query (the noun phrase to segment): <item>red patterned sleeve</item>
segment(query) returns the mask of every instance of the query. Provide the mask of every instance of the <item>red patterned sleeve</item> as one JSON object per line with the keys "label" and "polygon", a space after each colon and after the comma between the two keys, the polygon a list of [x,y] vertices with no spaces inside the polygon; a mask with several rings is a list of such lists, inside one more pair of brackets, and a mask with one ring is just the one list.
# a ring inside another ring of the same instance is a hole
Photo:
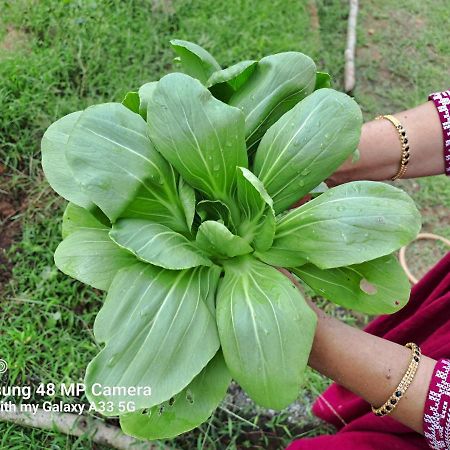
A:
{"label": "red patterned sleeve", "polygon": [[450,177],[450,90],[445,91],[433,93],[429,95],[428,100],[433,102],[438,112],[441,123],[443,135],[443,148],[444,152],[445,174]]}
{"label": "red patterned sleeve", "polygon": [[434,450],[450,450],[450,360],[442,359],[437,362],[435,367],[425,405],[423,423],[424,431],[424,435],[430,448]]}

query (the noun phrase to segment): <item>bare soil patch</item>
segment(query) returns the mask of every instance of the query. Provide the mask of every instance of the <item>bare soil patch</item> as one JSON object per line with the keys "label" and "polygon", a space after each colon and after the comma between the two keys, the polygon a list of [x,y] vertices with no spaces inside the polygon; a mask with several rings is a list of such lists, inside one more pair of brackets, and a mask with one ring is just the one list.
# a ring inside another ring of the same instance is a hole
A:
{"label": "bare soil patch", "polygon": [[6,26],[6,33],[0,41],[0,54],[5,53],[12,53],[16,51],[21,50],[28,48],[29,40],[27,34],[23,31],[12,26]]}
{"label": "bare soil patch", "polygon": [[[25,200],[21,198],[15,199],[8,195],[0,192],[0,293],[3,292],[3,288],[11,277],[13,267],[7,256],[7,251],[9,248],[18,237],[21,231],[20,221],[15,219],[14,217],[22,208]],[[0,176],[1,174],[1,167],[0,169]]]}
{"label": "bare soil patch", "polygon": [[361,25],[358,32],[364,33],[364,45],[357,45],[356,56],[357,65],[360,69],[360,74],[368,67],[370,76],[366,77],[359,76],[357,82],[362,91],[370,91],[382,84],[392,86],[409,84],[412,88],[412,82],[408,75],[395,70],[391,61],[392,53],[383,51],[384,43],[383,38],[388,35],[395,45],[407,45],[406,50],[410,59],[414,55],[418,56],[415,46],[406,44],[414,41],[415,37],[424,31],[426,24],[424,19],[411,12],[396,10],[390,12],[389,17],[363,12],[378,9],[368,4],[361,5]]}

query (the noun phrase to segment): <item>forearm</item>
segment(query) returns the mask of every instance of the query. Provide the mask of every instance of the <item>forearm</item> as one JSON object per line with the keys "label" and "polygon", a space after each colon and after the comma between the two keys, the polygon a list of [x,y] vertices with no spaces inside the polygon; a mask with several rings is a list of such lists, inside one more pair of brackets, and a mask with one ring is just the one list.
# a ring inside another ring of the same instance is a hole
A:
{"label": "forearm", "polygon": [[[372,335],[342,323],[314,307],[319,319],[317,329],[309,362],[310,366],[377,407],[383,404],[394,391],[407,369],[411,353],[409,349],[400,345]],[[422,433],[423,410],[435,362],[426,356],[422,356],[418,370],[408,390],[392,413],[392,417],[418,432]]]}
{"label": "forearm", "polygon": [[[356,180],[388,180],[398,171],[400,161],[401,149],[398,134],[393,125],[387,120],[374,120],[364,124],[359,145],[360,157],[358,162],[352,163],[348,159],[330,179],[331,184],[341,184],[345,182]],[[435,107],[432,102],[428,102],[410,110],[394,114],[400,121],[406,130],[410,147],[410,158],[405,178],[419,177],[440,174],[444,173],[443,144],[441,123]]]}

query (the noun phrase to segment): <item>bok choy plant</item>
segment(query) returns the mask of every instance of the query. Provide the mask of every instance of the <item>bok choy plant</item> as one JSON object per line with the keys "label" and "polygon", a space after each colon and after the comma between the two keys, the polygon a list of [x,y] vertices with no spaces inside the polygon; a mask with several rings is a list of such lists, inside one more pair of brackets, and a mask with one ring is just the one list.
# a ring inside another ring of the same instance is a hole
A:
{"label": "bok choy plant", "polygon": [[[278,53],[255,61],[242,61],[225,69],[204,49],[187,41],[173,40],[172,44],[184,73],[171,73],[128,94],[122,103],[99,104],[63,117],[49,127],[42,140],[42,166],[52,189],[69,201],[63,217],[63,240],[55,252],[55,263],[63,273],[108,293],[95,321],[93,334],[103,348],[87,367],[85,380],[89,402],[108,416],[119,416],[124,432],[145,439],[170,438],[204,423],[224,397],[231,379],[236,380],[254,401],[266,408],[283,409],[297,398],[302,385],[317,319],[294,284],[276,268],[286,268],[320,295],[340,305],[370,314],[395,312],[406,304],[410,287],[392,252],[411,241],[420,229],[420,217],[412,200],[401,190],[381,182],[353,182],[330,189],[318,188],[357,149],[362,121],[360,109],[352,98],[330,88],[330,76],[319,72],[310,57],[297,52]],[[289,211],[290,206],[313,190],[314,199]]]}

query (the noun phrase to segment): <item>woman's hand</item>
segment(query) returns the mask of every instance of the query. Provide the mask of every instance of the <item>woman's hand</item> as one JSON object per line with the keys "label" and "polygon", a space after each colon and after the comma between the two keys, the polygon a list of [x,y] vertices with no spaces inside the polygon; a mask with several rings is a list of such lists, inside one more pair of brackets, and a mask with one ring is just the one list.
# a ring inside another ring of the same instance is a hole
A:
{"label": "woman's hand", "polygon": [[[310,366],[375,406],[380,406],[387,400],[399,383],[407,369],[410,357],[410,350],[403,346],[378,337],[347,325],[334,318],[328,316],[310,301],[307,301],[318,317],[316,332],[309,360]],[[374,120],[363,125],[359,146],[360,158],[354,164],[350,158],[326,181],[332,186],[355,180],[388,180],[396,174],[400,166],[401,146],[397,131],[388,120]],[[409,140],[410,156],[406,178],[426,176],[444,173],[442,130],[438,114],[432,102],[428,102],[422,105],[395,115],[405,128]],[[423,414],[426,397],[436,361],[423,355],[417,372],[405,395],[394,410],[392,416],[419,433],[423,433]],[[286,269],[278,269],[283,273],[300,289],[297,281]],[[301,199],[294,207],[304,203],[305,199]]]}
{"label": "woman's hand", "polygon": [[[327,180],[327,184],[333,186],[356,180],[387,180],[394,176],[399,168],[401,152],[401,147],[397,131],[387,119],[369,121],[363,125],[359,146],[360,156],[359,161],[352,163],[352,156]],[[409,140],[410,150],[410,158],[405,178],[420,177],[440,174],[444,173],[443,138],[440,120],[433,102],[430,101],[413,109],[395,114],[405,128]]]}
{"label": "woman's hand", "polygon": [[[309,359],[309,366],[338,383],[376,407],[380,406],[387,400],[399,383],[407,369],[412,351],[403,346],[367,333],[359,329],[347,325],[332,317],[328,316],[311,301],[306,300],[316,314],[318,319],[315,337]],[[420,433],[423,433],[423,414],[426,397],[436,361],[423,355],[417,372],[408,390],[391,415],[405,425]],[[301,290],[299,283],[285,268],[278,269],[284,274]]]}

